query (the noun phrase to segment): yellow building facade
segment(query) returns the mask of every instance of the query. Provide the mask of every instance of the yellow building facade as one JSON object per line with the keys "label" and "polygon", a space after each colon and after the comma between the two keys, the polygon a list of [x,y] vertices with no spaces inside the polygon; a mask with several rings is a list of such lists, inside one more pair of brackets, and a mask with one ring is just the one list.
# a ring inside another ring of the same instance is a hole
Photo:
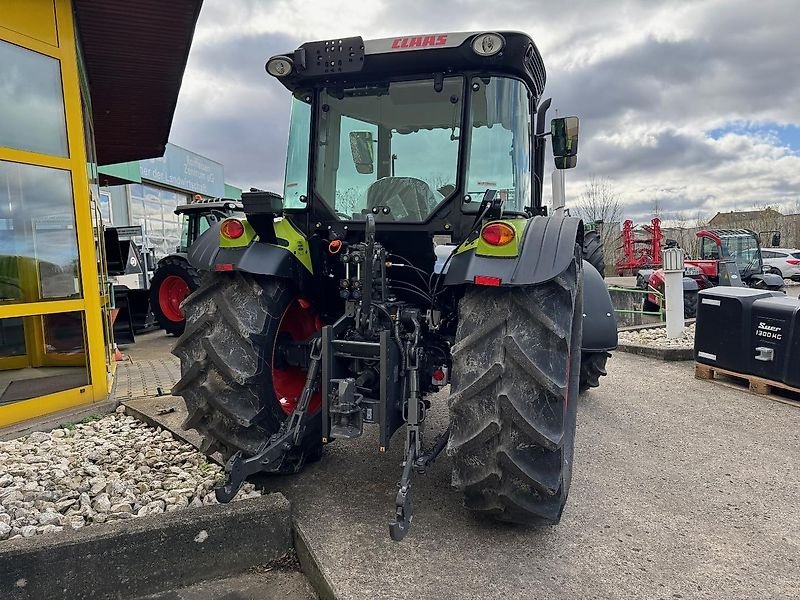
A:
{"label": "yellow building facade", "polygon": [[[92,111],[94,87],[90,85],[80,39],[95,33],[81,30],[77,0],[3,0],[0,4],[0,427],[79,405],[107,399],[113,383],[112,294],[105,274]],[[171,99],[166,128],[161,134],[165,143],[176,97]],[[185,53],[175,60],[181,74],[187,57]],[[155,156],[151,145],[137,156],[143,158]],[[196,20],[199,1],[187,7]],[[113,14],[117,2],[109,1],[103,8]],[[90,23],[94,7],[86,9]],[[113,132],[105,131],[105,139],[113,139]]]}

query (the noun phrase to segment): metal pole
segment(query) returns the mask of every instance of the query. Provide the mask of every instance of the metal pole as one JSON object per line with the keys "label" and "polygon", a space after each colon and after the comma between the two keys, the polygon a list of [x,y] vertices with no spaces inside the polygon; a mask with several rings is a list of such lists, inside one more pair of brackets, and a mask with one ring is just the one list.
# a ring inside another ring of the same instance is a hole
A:
{"label": "metal pole", "polygon": [[683,286],[683,253],[681,249],[665,249],[662,254],[662,261],[665,278],[666,327],[667,338],[674,339],[680,337],[684,330],[684,309]]}
{"label": "metal pole", "polygon": [[563,171],[559,170],[554,170],[552,173],[552,210],[553,215],[562,215],[565,207],[565,193],[563,175]]}

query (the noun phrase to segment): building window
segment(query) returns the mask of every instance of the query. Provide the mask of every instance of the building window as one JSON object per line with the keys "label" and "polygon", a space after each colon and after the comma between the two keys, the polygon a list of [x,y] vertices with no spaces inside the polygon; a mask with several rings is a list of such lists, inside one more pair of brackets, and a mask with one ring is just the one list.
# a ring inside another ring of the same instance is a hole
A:
{"label": "building window", "polygon": [[189,198],[188,194],[144,184],[134,184],[130,186],[131,206],[131,212],[130,216],[132,224],[141,224],[143,228],[143,246],[148,249],[153,249],[156,261],[175,252],[181,243],[181,224],[180,217],[174,212],[178,205],[189,203]]}
{"label": "building window", "polygon": [[39,153],[66,157],[68,152],[60,66],[58,60],[0,40],[0,146]]}
{"label": "building window", "polygon": [[80,297],[78,250],[70,171],[5,161],[0,161],[0,301],[26,302]]}
{"label": "building window", "polygon": [[67,312],[54,314],[0,319],[0,406],[45,395],[85,386],[89,384],[83,312]]}

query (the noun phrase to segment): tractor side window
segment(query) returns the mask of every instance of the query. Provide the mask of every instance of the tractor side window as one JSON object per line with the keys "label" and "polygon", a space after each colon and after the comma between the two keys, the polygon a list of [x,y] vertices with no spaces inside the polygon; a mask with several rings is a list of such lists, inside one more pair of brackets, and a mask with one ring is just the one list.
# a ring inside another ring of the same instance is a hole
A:
{"label": "tractor side window", "polygon": [[307,198],[308,192],[307,188],[308,174],[311,112],[310,104],[303,99],[294,97],[292,104],[284,188],[284,208],[305,209],[305,204],[300,198]]}
{"label": "tractor side window", "polygon": [[700,255],[700,260],[720,260],[719,248],[714,241],[708,238],[701,238]]}
{"label": "tractor side window", "polygon": [[208,216],[204,215],[199,221],[198,226],[198,231],[197,233],[198,237],[210,228],[211,223]]}
{"label": "tractor side window", "polygon": [[[471,138],[466,185],[467,193],[479,200],[487,189],[494,189],[506,196],[504,210],[522,212],[531,202],[531,159],[530,106],[528,90],[522,81],[501,77],[478,77],[473,79],[471,86],[472,93]],[[465,205],[466,209],[477,210],[478,202]]]}
{"label": "tractor side window", "polygon": [[178,248],[178,252],[184,252],[188,249],[190,233],[189,234],[190,222],[190,218],[184,216],[181,221],[181,236],[180,245]]}

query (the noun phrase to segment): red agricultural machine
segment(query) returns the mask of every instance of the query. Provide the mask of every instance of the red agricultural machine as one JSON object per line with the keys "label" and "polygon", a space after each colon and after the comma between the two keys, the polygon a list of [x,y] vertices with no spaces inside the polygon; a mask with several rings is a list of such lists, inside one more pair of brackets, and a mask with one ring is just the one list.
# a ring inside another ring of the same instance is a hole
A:
{"label": "red agricultural machine", "polygon": [[[772,273],[765,273],[761,255],[759,236],[755,232],[744,229],[719,229],[717,230],[701,230],[696,233],[697,243],[696,259],[686,260],[683,279],[684,295],[684,313],[686,318],[693,318],[697,315],[698,295],[699,290],[721,285],[780,291],[784,288],[783,278]],[[644,310],[650,312],[659,310],[665,287],[663,270],[639,270],[637,277],[637,287],[657,292],[648,294],[644,301]]]}
{"label": "red agricultural machine", "polygon": [[661,267],[661,245],[663,237],[661,229],[661,220],[655,216],[649,225],[642,226],[644,236],[638,237],[632,220],[626,220],[623,225],[622,236],[622,258],[616,263],[616,271],[619,276],[634,275],[641,269],[655,269]]}

